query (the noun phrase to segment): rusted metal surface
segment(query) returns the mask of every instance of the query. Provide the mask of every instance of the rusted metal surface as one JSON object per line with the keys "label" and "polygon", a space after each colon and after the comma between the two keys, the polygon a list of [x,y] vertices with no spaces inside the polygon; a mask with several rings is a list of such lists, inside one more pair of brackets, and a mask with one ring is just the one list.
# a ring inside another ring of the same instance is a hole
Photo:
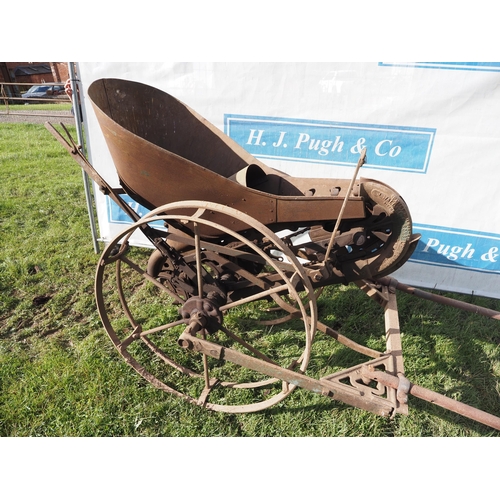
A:
{"label": "rusted metal surface", "polygon": [[492,319],[500,320],[500,312],[472,304],[428,292],[399,282],[391,277],[381,277],[376,280],[381,284],[394,287],[396,289],[423,299],[438,303],[443,305],[457,308],[475,314],[483,315]]}
{"label": "rusted metal surface", "polygon": [[[119,176],[121,187],[111,187],[100,177],[70,137],[64,139],[50,123],[47,127],[105,194],[111,197],[133,220],[133,224],[114,237],[102,254],[97,267],[95,290],[98,310],[109,337],[126,362],[154,386],[210,410],[234,413],[262,411],[281,401],[299,387],[386,417],[408,413],[408,394],[420,397],[499,430],[498,418],[416,386],[405,377],[396,290],[500,320],[500,313],[427,293],[397,282],[388,276],[407,261],[420,237],[413,234],[409,208],[395,190],[380,182],[356,177],[364,161],[364,151],[352,179],[297,179],[265,166],[183,103],[158,89],[123,80],[105,79],[93,83],[88,91]],[[380,304],[385,320],[385,351],[380,352],[358,343],[321,322],[316,301],[324,286],[354,281],[367,296]],[[368,358],[365,362],[316,379],[306,375],[317,331]],[[127,243],[136,231],[144,233],[155,248],[148,254],[133,251]],[[141,219],[119,196],[125,192],[152,211]],[[286,328],[289,321],[299,322],[302,328]],[[172,305],[177,307],[178,317],[171,316]]]}
{"label": "rusted metal surface", "polygon": [[[192,110],[168,94],[148,86],[120,80],[107,79],[94,82],[89,89],[89,94],[123,186],[139,202],[150,209],[172,202],[192,199],[216,202],[242,210],[265,224],[303,220],[323,220],[327,213],[334,219],[345,196],[331,196],[331,189],[340,185],[341,191],[347,183],[330,179],[294,179],[268,167],[255,158]],[[353,197],[348,206],[346,218],[361,218],[365,216],[364,204],[359,197]],[[312,191],[329,195],[318,194],[312,204],[303,203],[304,193]],[[241,183],[238,173],[251,165],[255,174],[250,177],[244,176]],[[291,212],[294,207],[298,213],[295,218]]]}
{"label": "rusted metal surface", "polygon": [[[388,186],[377,181],[362,179],[354,184],[345,179],[316,178],[312,179],[292,177],[263,164],[193,110],[167,93],[143,84],[115,79],[101,79],[90,85],[88,92],[123,187],[131,197],[149,209],[184,200],[200,200],[218,203],[243,212],[274,230],[297,230],[300,226],[325,228],[329,233],[325,240],[316,240],[311,255],[322,260],[332,257],[330,250],[325,254],[333,229],[341,210],[343,223],[337,230],[338,237],[345,235],[348,241],[334,249],[338,263],[333,273],[351,281],[355,275],[367,278],[391,273],[406,261],[412,249],[411,219],[408,208],[398,193]],[[243,220],[231,220],[232,228],[237,231],[249,228]],[[218,221],[225,226],[229,223],[223,213],[218,215]],[[357,240],[349,239],[350,233],[363,235]],[[338,252],[349,246],[349,254]]]}
{"label": "rusted metal surface", "polygon": [[388,387],[401,391],[403,399],[405,394],[409,394],[437,405],[473,420],[498,430],[500,430],[500,418],[435,392],[413,384],[405,378],[400,376],[395,376],[385,372],[375,370],[371,367],[363,367],[362,374],[366,377],[379,382]]}

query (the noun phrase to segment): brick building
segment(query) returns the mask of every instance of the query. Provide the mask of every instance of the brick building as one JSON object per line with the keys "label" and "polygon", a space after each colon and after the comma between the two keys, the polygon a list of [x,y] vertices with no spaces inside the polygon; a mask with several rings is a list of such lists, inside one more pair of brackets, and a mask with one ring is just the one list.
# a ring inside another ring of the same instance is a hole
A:
{"label": "brick building", "polygon": [[44,83],[54,83],[65,82],[69,77],[68,66],[66,62],[0,62],[0,82],[15,83],[29,83],[33,84]]}
{"label": "brick building", "polygon": [[64,83],[69,77],[68,63],[63,62],[0,62],[0,88],[1,96],[6,97],[18,98],[32,85],[54,83]]}

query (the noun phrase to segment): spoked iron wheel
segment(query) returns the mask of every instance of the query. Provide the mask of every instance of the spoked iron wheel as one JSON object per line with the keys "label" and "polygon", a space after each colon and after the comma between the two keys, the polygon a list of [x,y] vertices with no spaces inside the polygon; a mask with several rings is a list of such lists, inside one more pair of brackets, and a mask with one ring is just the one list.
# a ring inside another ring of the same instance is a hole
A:
{"label": "spoked iron wheel", "polygon": [[[96,273],[96,294],[98,309],[107,333],[122,356],[137,372],[156,387],[213,410],[234,413],[258,411],[280,402],[294,390],[295,386],[244,367],[182,348],[177,341],[186,328],[191,311],[203,310],[207,321],[197,335],[201,338],[258,359],[303,373],[308,366],[317,320],[315,295],[305,271],[294,255],[273,232],[256,220],[239,211],[214,203],[193,201],[174,203],[158,208],[114,238],[102,254]],[[151,224],[160,221],[165,224],[170,252],[132,248],[128,243],[144,224]],[[292,303],[299,313],[294,321],[285,325],[255,326],[268,310],[284,300]],[[242,227],[242,222],[249,230],[237,232],[232,230],[232,226]]]}

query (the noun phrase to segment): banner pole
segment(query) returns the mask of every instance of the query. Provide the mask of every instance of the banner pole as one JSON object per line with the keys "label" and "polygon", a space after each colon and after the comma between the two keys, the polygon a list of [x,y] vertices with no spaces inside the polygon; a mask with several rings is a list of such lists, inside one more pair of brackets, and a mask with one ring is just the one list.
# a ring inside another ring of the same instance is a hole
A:
{"label": "banner pole", "polygon": [[[82,126],[82,122],[83,120],[81,111],[78,80],[76,74],[73,62],[67,62],[68,66],[72,91],[72,98],[76,129],[78,145],[84,155],[86,156],[86,152],[84,146]],[[98,243],[96,226],[95,222],[91,189],[90,184],[90,180],[86,172],[82,170],[83,181],[87,207],[94,250],[96,254],[100,253],[99,243]]]}

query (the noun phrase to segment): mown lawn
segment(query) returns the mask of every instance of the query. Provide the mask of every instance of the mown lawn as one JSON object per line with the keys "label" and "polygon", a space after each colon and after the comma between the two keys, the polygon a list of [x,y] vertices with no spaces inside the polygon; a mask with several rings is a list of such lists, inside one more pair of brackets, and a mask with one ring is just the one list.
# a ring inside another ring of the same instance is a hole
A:
{"label": "mown lawn", "polygon": [[61,112],[62,112],[71,110],[72,104],[68,101],[69,102],[55,103],[46,102],[44,103],[32,103],[28,104],[20,103],[10,104],[6,105],[4,101],[0,101],[0,113],[16,112],[24,112],[28,113],[31,111]]}
{"label": "mown lawn", "polygon": [[[97,313],[93,289],[97,256],[93,250],[80,169],[42,125],[0,124],[0,436],[7,436],[320,436],[324,437],[351,436],[500,436],[499,432],[410,396],[409,416],[398,415],[391,421],[299,389],[274,408],[253,414],[235,415],[210,412],[164,393],[148,384],[127,365],[111,345]],[[406,372],[410,381],[500,416],[500,322],[398,294]],[[354,286],[338,286],[327,290],[318,301],[322,320],[358,342],[379,347],[384,338],[383,317],[377,305],[369,300]],[[319,333],[310,365],[310,375],[322,375],[352,361],[349,354]],[[500,310],[500,300],[447,294],[494,310]]]}

